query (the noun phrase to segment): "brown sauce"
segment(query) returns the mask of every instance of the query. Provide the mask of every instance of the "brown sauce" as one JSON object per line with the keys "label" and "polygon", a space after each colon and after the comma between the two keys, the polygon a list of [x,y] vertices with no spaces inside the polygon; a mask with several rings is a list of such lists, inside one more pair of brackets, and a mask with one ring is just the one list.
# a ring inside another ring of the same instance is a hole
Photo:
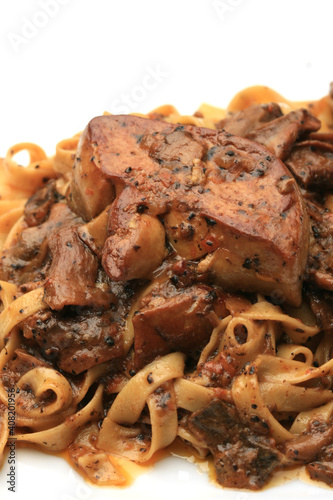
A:
{"label": "brown sauce", "polygon": [[[112,462],[119,468],[126,479],[125,483],[119,486],[107,485],[97,487],[103,487],[115,489],[124,489],[133,485],[140,476],[153,470],[155,464],[164,459],[170,457],[182,458],[196,467],[198,471],[204,474],[208,474],[210,482],[217,488],[228,491],[229,489],[222,486],[217,482],[214,464],[211,456],[204,458],[198,457],[193,448],[177,438],[170,446],[163,450],[159,450],[152,459],[143,464],[137,464],[125,458],[116,458],[112,457]],[[326,484],[320,481],[312,481],[303,465],[295,468],[277,470],[268,482],[260,491],[268,491],[286,484],[291,481],[298,480],[304,483],[331,491],[331,488]],[[54,453],[48,452],[42,451],[49,455],[59,457],[65,460],[71,468],[74,468],[84,481],[96,487],[96,484],[88,480],[87,478],[73,462],[70,458],[68,451]],[[41,451],[38,446],[26,443],[18,443],[17,448],[32,449],[37,451]],[[241,489],[241,492],[252,492],[254,491]],[[231,491],[235,491],[234,487]]]}

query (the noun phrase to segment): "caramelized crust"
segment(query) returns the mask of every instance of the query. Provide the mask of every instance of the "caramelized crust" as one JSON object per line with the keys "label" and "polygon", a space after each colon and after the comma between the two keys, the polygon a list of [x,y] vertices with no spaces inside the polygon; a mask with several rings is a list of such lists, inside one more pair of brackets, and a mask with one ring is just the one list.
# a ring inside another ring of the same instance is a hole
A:
{"label": "caramelized crust", "polygon": [[[259,291],[268,294],[277,290],[282,292],[288,302],[299,306],[302,279],[307,257],[308,241],[308,221],[298,186],[287,168],[264,147],[254,142],[225,132],[191,126],[180,126],[133,116],[105,116],[95,118],[89,123],[80,141],[69,198],[69,202],[74,211],[87,220],[97,215],[115,199],[114,204],[118,207],[116,218],[110,218],[108,239],[103,252],[104,268],[112,280],[149,278],[152,271],[163,259],[162,245],[165,234],[156,222],[149,231],[143,221],[143,215],[152,218],[158,216],[163,223],[168,240],[180,256],[193,260],[204,259],[201,263],[204,270],[212,274],[221,285],[230,290]],[[137,240],[145,244],[145,259],[154,263],[147,268],[136,263],[135,248]]]}

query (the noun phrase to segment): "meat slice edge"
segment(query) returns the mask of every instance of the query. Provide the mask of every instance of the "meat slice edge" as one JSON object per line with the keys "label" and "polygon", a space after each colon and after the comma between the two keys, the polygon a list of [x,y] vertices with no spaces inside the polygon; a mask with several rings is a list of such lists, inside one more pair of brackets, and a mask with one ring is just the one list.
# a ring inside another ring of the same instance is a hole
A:
{"label": "meat slice edge", "polygon": [[[227,290],[258,291],[268,294],[277,290],[282,292],[288,302],[298,306],[308,247],[308,222],[299,188],[286,167],[259,144],[224,132],[191,126],[179,126],[132,116],[105,116],[92,119],[83,135],[75,165],[69,204],[87,219],[95,216],[121,194],[125,187],[131,187],[139,195],[133,197],[133,203],[126,211],[132,210],[140,221],[140,212],[146,216],[162,218],[170,241],[179,255],[197,260],[218,251],[218,258],[206,263],[207,268]],[[102,179],[108,190],[101,191],[97,205],[92,194],[88,211],[84,208],[89,197],[84,194],[87,189],[96,190],[95,179]],[[112,280],[147,278],[147,275],[131,274],[131,266],[117,277],[108,265],[106,270]],[[116,245],[125,263],[127,254],[124,245],[130,248],[128,237],[119,223],[122,242]],[[206,227],[203,250],[200,251],[202,235],[195,225],[194,217]],[[189,228],[176,239],[172,232],[176,226]],[[117,237],[118,229],[111,220],[112,236]],[[151,243],[146,253],[153,252],[155,243]],[[173,215],[177,220],[177,224],[169,224]],[[103,256],[104,263],[111,258],[108,254]],[[141,196],[144,202],[139,203],[135,200]],[[146,225],[137,223],[138,229]],[[191,255],[185,249],[190,247]]]}
{"label": "meat slice edge", "polygon": [[247,488],[253,490],[259,490],[267,481],[272,471],[279,466],[281,454],[276,448],[274,440],[267,435],[264,430],[260,435],[240,422],[236,408],[214,398],[207,406],[191,415],[188,425],[191,432],[208,447],[213,455],[218,482],[225,487],[238,488]]}

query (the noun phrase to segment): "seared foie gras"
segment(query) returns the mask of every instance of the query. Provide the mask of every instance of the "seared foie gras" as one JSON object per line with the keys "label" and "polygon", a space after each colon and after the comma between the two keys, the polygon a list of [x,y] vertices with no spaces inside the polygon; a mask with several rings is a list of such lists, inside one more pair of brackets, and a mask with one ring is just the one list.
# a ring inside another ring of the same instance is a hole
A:
{"label": "seared foie gras", "polygon": [[113,281],[149,278],[165,257],[164,236],[179,255],[189,260],[200,261],[200,271],[211,273],[226,290],[257,291],[267,294],[278,291],[293,305],[300,305],[302,280],[307,259],[309,234],[308,219],[298,186],[285,165],[265,148],[253,141],[232,135],[226,132],[192,126],[182,126],[131,116],[105,116],[95,118],[89,123],[80,140],[68,201],[72,209],[85,219],[90,221],[112,202],[108,227],[108,236],[103,251],[103,267]]}

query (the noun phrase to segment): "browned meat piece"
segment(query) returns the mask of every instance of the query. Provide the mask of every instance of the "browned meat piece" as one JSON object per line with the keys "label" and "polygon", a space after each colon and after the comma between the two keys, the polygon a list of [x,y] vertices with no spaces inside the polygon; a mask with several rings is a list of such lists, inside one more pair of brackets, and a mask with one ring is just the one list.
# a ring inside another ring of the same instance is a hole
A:
{"label": "browned meat piece", "polygon": [[111,206],[107,237],[103,252],[102,263],[108,275],[117,281],[122,281],[139,278],[150,278],[152,273],[162,262],[166,255],[165,238],[165,232],[163,226],[158,218],[144,213],[145,209],[145,199],[139,191],[127,185]]}
{"label": "browned meat piece", "polygon": [[297,462],[310,463],[308,462],[316,461],[324,451],[327,446],[333,444],[333,426],[318,420],[315,420],[311,422],[308,433],[297,438],[280,447],[284,452],[287,458]]}
{"label": "browned meat piece", "polygon": [[56,184],[55,180],[50,180],[45,186],[40,189],[33,195],[29,199],[25,206],[24,213],[25,221],[29,227],[36,226],[44,223],[49,216],[52,205],[57,202],[62,198],[56,189]]}
{"label": "browned meat piece", "polygon": [[217,129],[223,129],[232,134],[244,137],[251,132],[259,128],[264,124],[282,116],[282,112],[277,103],[271,103],[267,104],[262,104],[254,106],[251,106],[233,114],[217,123]]}
{"label": "browned meat piece", "polygon": [[[325,446],[320,450],[320,444],[317,445],[317,452],[316,461],[313,462],[307,465],[306,468],[312,479],[322,481],[331,486],[333,485],[333,439],[330,440],[328,439],[329,444]],[[312,427],[315,423],[315,427],[320,428],[325,432],[325,426],[328,434],[327,424],[321,424],[317,421],[312,422]],[[330,425],[330,429],[333,427]]]}
{"label": "browned meat piece", "polygon": [[49,311],[38,313],[25,320],[23,327],[23,333],[26,338],[35,340],[40,347],[45,358],[57,364],[58,368],[75,375],[80,373],[96,365],[119,357],[123,355],[123,339],[119,326],[111,312],[100,312],[78,309],[71,309],[56,313]]}
{"label": "browned meat piece", "polygon": [[309,140],[313,140],[333,144],[333,133],[329,132],[314,132],[310,134],[309,135]]}
{"label": "browned meat piece", "polygon": [[314,202],[307,201],[307,207],[310,218],[310,238],[309,253],[307,269],[307,280],[315,284],[320,288],[333,291],[333,254],[332,250],[333,240],[333,214]]}
{"label": "browned meat piece", "polygon": [[[330,141],[309,139],[295,144],[291,153],[285,162],[299,183],[306,188],[320,188],[325,190],[333,188],[333,145]],[[323,136],[326,134],[321,134]]]}
{"label": "browned meat piece", "polygon": [[213,454],[218,482],[225,487],[238,488],[247,488],[253,490],[258,490],[266,483],[272,471],[278,466],[282,456],[275,447],[274,439],[268,437],[264,426],[261,434],[247,427],[240,422],[236,408],[218,400],[214,400],[206,407],[193,414],[189,419],[189,428],[198,439],[203,441]]}
{"label": "browned meat piece", "polygon": [[[28,283],[32,280],[37,286],[45,283],[45,299],[51,308],[58,310],[67,305],[106,307],[110,305],[113,296],[106,289],[106,285],[96,286],[96,282],[99,265],[98,259],[80,239],[77,232],[77,227],[82,221],[63,203],[57,203],[49,207],[47,200],[42,206],[35,222],[47,215],[47,211],[50,210],[50,215],[46,221],[35,226],[24,229],[10,248],[4,250],[1,262],[1,278],[23,286],[22,290],[26,291],[34,287]],[[40,200],[49,198],[49,192],[45,191],[30,202],[30,208]],[[29,209],[30,217],[33,211]]]}
{"label": "browned meat piece", "polygon": [[[280,290],[290,303],[300,304],[302,277],[307,257],[308,225],[299,189],[285,166],[259,145],[251,141],[233,136],[225,132],[191,126],[179,126],[132,116],[102,116],[91,121],[82,136],[75,166],[69,202],[75,211],[88,220],[97,215],[118,196],[116,217],[110,216],[110,235],[103,253],[103,264],[112,280],[145,278],[162,257],[162,236],[160,223],[151,221],[158,216],[163,219],[168,239],[179,255],[187,259],[196,260],[206,256],[216,256],[202,265],[221,285],[230,290],[259,291],[269,294],[273,290]],[[144,242],[146,260],[154,262],[148,270],[134,259],[137,241]],[[131,186],[131,202],[124,208],[125,203],[119,199],[125,186]],[[147,237],[147,227],[143,215],[149,218],[154,236]]]}
{"label": "browned meat piece", "polygon": [[43,223],[37,226],[25,228],[13,243],[10,248],[3,250],[0,265],[0,273],[1,279],[9,281],[19,285],[26,284],[31,281],[37,282],[45,279],[49,264],[47,257],[48,246],[47,243],[47,237],[52,238],[53,231],[63,226],[69,225],[78,220],[76,216],[68,207],[66,203],[56,203],[51,208],[49,218]]}
{"label": "browned meat piece", "polygon": [[135,336],[135,365],[138,370],[150,362],[159,355],[164,355],[173,351],[181,351],[195,355],[208,341],[214,326],[209,319],[209,313],[213,308],[213,302],[218,297],[212,288],[204,285],[195,285],[178,290],[169,280],[165,283],[156,285],[141,301],[139,308],[133,317],[133,324]]}
{"label": "browned meat piece", "polygon": [[317,118],[312,115],[305,109],[302,109],[293,111],[286,115],[276,119],[256,130],[248,134],[247,138],[255,141],[265,146],[278,158],[284,161],[289,155],[295,142],[305,134],[313,131],[317,131],[320,127],[321,123]]}
{"label": "browned meat piece", "polygon": [[333,462],[314,462],[310,464],[306,467],[311,479],[315,480],[322,481],[331,486],[333,485]]}
{"label": "browned meat piece", "polygon": [[102,256],[102,252],[107,236],[107,232],[109,217],[110,207],[108,207],[95,218],[90,221],[82,226],[78,227],[78,234],[82,241],[96,254],[100,260]]}
{"label": "browned meat piece", "polygon": [[305,288],[305,296],[310,306],[312,311],[315,315],[319,324],[323,330],[327,331],[329,330],[333,331],[333,294],[327,291],[319,290],[315,287],[309,286]]}
{"label": "browned meat piece", "polygon": [[45,300],[52,309],[57,310],[61,309],[66,305],[106,307],[112,302],[112,295],[105,289],[100,288],[96,286],[96,282],[99,264],[98,259],[80,239],[77,232],[77,227],[64,227],[57,231],[48,239],[48,243],[52,259],[52,262],[45,285]]}

